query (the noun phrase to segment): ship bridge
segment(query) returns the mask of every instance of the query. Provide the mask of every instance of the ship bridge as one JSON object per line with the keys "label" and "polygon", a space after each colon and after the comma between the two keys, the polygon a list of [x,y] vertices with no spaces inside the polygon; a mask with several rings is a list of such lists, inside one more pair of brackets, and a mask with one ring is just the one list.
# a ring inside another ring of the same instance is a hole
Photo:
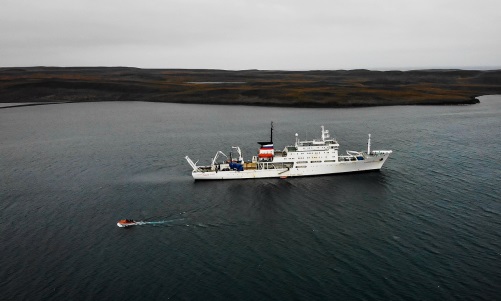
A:
{"label": "ship bridge", "polygon": [[319,139],[300,141],[296,132],[296,141],[295,145],[296,151],[327,151],[331,149],[337,150],[339,146],[336,140],[331,138],[328,130],[325,130],[323,125],[321,128],[321,138]]}

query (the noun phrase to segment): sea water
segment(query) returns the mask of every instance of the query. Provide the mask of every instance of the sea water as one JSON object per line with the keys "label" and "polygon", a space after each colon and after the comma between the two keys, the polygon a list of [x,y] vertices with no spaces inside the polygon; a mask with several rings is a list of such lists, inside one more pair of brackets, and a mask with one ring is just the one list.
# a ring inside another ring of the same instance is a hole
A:
{"label": "sea water", "polygon": [[[0,109],[0,231],[0,300],[403,300],[499,300],[501,289],[501,96],[481,97],[481,104],[466,106],[406,106],[340,109],[312,109],[130,102],[79,103]],[[256,142],[268,140],[270,120],[274,122],[274,143],[277,150],[293,143],[297,132],[301,140],[319,138],[321,124],[341,143],[341,150],[366,150],[367,134],[372,134],[372,149],[392,149],[393,153],[380,172],[375,172],[299,178],[203,182],[195,182],[184,156],[188,155],[200,164],[208,164],[218,150],[228,153],[232,146],[241,146],[245,160],[256,154],[259,146]],[[117,221],[126,217],[147,223],[124,229],[116,226]]]}

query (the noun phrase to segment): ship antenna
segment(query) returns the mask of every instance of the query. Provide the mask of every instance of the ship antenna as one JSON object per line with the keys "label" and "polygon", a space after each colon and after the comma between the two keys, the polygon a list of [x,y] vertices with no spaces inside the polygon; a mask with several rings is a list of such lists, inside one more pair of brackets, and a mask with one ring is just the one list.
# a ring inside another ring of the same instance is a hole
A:
{"label": "ship antenna", "polygon": [[270,142],[273,143],[273,121],[271,121],[271,129],[270,138]]}

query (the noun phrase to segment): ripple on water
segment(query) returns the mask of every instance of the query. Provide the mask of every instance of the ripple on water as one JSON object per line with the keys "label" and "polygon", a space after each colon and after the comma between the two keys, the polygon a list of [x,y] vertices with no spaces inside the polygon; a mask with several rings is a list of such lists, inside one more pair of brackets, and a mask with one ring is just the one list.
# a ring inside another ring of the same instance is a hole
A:
{"label": "ripple on water", "polygon": [[[483,101],[479,106],[445,107],[406,107],[347,109],[302,109],[188,105],[141,103],[98,103],[29,107],[0,111],[2,123],[0,156],[11,160],[0,160],[3,185],[0,194],[0,225],[3,240],[0,259],[4,277],[0,285],[5,299],[179,299],[183,300],[218,299],[246,300],[321,299],[336,297],[341,300],[446,299],[495,300],[500,290],[499,267],[501,232],[497,156],[500,152],[499,134],[491,129],[500,128],[499,101]],[[298,178],[237,181],[194,182],[183,156],[188,155],[208,161],[223,142],[255,150],[272,117],[276,123],[277,146],[300,130],[317,131],[322,124],[335,133],[343,147],[364,146],[368,128],[358,120],[369,120],[374,145],[395,150],[381,172]],[[128,229],[117,228],[116,220],[130,218],[147,222],[167,221],[162,224],[146,224]],[[184,120],[195,120],[186,127]]]}

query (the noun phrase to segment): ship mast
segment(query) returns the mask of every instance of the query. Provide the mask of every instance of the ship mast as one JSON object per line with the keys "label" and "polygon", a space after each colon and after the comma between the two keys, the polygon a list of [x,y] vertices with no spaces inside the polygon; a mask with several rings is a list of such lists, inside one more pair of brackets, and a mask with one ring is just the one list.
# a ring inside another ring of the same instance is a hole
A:
{"label": "ship mast", "polygon": [[273,121],[271,121],[270,137],[270,142],[273,143]]}
{"label": "ship mast", "polygon": [[262,145],[266,145],[270,144],[273,145],[273,122],[271,122],[270,137],[270,141],[261,142],[257,142],[258,144]]}
{"label": "ship mast", "polygon": [[368,134],[368,143],[367,154],[370,154],[371,150],[370,152],[371,146],[371,134]]}

